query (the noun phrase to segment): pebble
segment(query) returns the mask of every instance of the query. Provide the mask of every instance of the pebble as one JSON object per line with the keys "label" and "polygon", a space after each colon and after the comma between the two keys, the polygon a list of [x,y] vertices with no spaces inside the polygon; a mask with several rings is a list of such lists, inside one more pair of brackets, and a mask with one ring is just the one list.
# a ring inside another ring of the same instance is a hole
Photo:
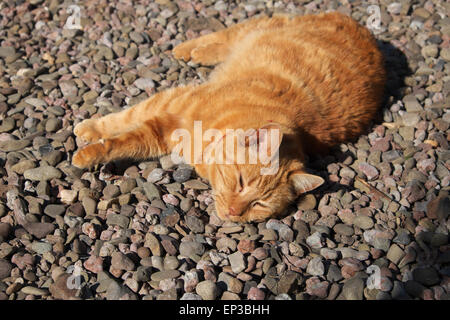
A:
{"label": "pebble", "polygon": [[256,287],[251,287],[253,288],[250,288],[247,294],[247,299],[250,300],[263,300],[265,299],[265,295],[264,291]]}
{"label": "pebble", "polygon": [[176,270],[162,270],[164,271],[160,271],[153,273],[152,272],[151,279],[153,281],[159,281],[167,279],[173,279],[178,277],[181,275],[180,271]]}
{"label": "pebble", "polygon": [[345,224],[336,224],[334,227],[334,231],[339,234],[347,236],[351,236],[355,233],[354,232],[353,228]]}
{"label": "pebble", "polygon": [[192,174],[192,168],[179,166],[174,172],[173,174],[173,178],[176,182],[181,183],[183,183],[189,180]]}
{"label": "pebble", "polygon": [[306,291],[309,295],[313,296],[317,296],[319,298],[324,299],[327,297],[328,293],[329,283],[326,281],[322,281],[317,277],[313,277],[306,280]]}
{"label": "pebble", "polygon": [[29,295],[44,296],[46,296],[50,293],[46,290],[42,289],[31,286],[26,286],[21,289],[22,294],[23,293]]}
{"label": "pebble", "polygon": [[345,282],[341,293],[344,299],[349,300],[362,300],[363,296],[364,285],[364,281],[361,278],[355,277],[349,279]]}
{"label": "pebble", "polygon": [[190,189],[201,190],[205,190],[209,188],[206,184],[198,180],[189,180],[183,183],[183,184],[185,188]]}
{"label": "pebble", "polygon": [[234,253],[228,256],[228,257],[233,273],[237,274],[245,270],[246,266],[246,264],[244,256],[241,252],[238,251]]}
{"label": "pebble", "polygon": [[373,228],[374,224],[373,219],[367,216],[363,215],[357,215],[353,220],[353,224],[358,227],[364,230],[367,230]]}
{"label": "pebble", "polygon": [[10,234],[11,230],[12,229],[10,224],[6,223],[0,223],[0,238],[6,240],[7,240]]}
{"label": "pebble", "polygon": [[300,210],[310,210],[315,209],[316,205],[317,205],[317,201],[314,195],[312,194],[307,194],[298,202],[297,203],[297,208]]}
{"label": "pebble", "polygon": [[107,222],[106,220],[107,225],[116,226],[118,226],[124,229],[128,228],[128,226],[130,222],[130,218],[126,216],[119,214],[112,214],[107,217]]}
{"label": "pebble", "polygon": [[218,286],[213,281],[209,280],[205,280],[200,282],[199,282],[196,287],[196,293],[204,300],[214,300],[219,296],[220,292]]}
{"label": "pebble", "polygon": [[9,277],[12,269],[13,267],[10,262],[6,261],[8,260],[0,259],[0,279],[3,279]]}
{"label": "pebble", "polygon": [[406,111],[409,112],[419,112],[423,110],[421,106],[417,100],[417,98],[411,95],[410,95],[403,97],[403,102],[405,106]]}
{"label": "pebble", "polygon": [[312,248],[315,249],[319,249],[323,247],[323,240],[322,235],[318,232],[316,232],[314,233],[306,239],[307,244]]}
{"label": "pebble", "polygon": [[114,252],[111,256],[111,264],[114,269],[121,270],[133,271],[135,268],[135,263],[128,257],[124,254],[120,252]]}
{"label": "pebble", "polygon": [[370,180],[372,180],[376,179],[379,175],[379,173],[377,169],[373,166],[369,164],[365,163],[360,163],[359,166],[359,170],[361,170],[370,182]]}
{"label": "pebble", "polygon": [[57,178],[57,179],[61,178],[62,174],[61,171],[53,167],[49,166],[41,166],[43,167],[34,168],[26,170],[23,174],[25,179],[31,180],[34,181],[46,181]]}
{"label": "pebble", "polygon": [[55,282],[50,285],[49,290],[53,298],[60,300],[70,300],[75,298],[76,297],[77,289],[75,288],[69,288],[69,286],[67,286],[68,281],[70,281],[69,277],[72,275],[66,273],[62,273],[55,281]]}
{"label": "pebble", "polygon": [[38,241],[34,241],[32,244],[31,249],[37,253],[38,254],[43,254],[52,250],[52,245],[49,243],[42,242]]}
{"label": "pebble", "polygon": [[190,242],[186,241],[181,243],[179,248],[180,254],[181,255],[183,256],[192,258],[194,256],[200,256],[204,253],[205,249],[204,245],[201,243],[189,241]]}
{"label": "pebble", "polygon": [[338,255],[338,254],[335,250],[327,248],[321,248],[320,251],[321,256],[328,260],[333,260],[337,259]]}
{"label": "pebble", "polygon": [[322,276],[324,273],[325,268],[321,257],[316,257],[312,259],[308,264],[306,272],[314,276]]}
{"label": "pebble", "polygon": [[435,269],[431,267],[427,267],[421,268],[420,267],[413,270],[413,276],[414,280],[420,283],[425,286],[432,286],[438,284],[440,281],[439,275]]}
{"label": "pebble", "polygon": [[398,263],[405,255],[405,254],[401,248],[396,244],[392,244],[388,251],[386,256],[388,260],[389,260],[395,264],[399,264]]}
{"label": "pebble", "polygon": [[137,300],[137,298],[136,294],[131,291],[127,286],[121,285],[115,281],[111,281],[111,282],[107,289],[106,294],[106,299],[109,300]]}
{"label": "pebble", "polygon": [[434,219],[445,220],[450,214],[450,196],[441,195],[430,201],[427,205],[427,215],[430,219]]}
{"label": "pebble", "polygon": [[31,234],[37,238],[40,239],[44,238],[55,230],[55,225],[51,223],[32,222],[25,225],[25,229]]}
{"label": "pebble", "polygon": [[182,297],[181,296],[180,300],[202,300],[202,297],[200,295],[193,293],[185,292],[187,293],[184,293]]}

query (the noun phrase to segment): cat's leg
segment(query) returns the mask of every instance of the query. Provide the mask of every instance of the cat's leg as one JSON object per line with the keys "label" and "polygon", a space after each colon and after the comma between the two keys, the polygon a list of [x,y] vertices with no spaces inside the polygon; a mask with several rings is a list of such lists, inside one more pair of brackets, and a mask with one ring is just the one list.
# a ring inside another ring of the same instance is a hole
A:
{"label": "cat's leg", "polygon": [[251,32],[255,30],[272,29],[274,28],[299,26],[304,18],[299,16],[292,16],[282,14],[276,15],[271,18],[266,16],[251,19],[246,21],[229,27],[223,30],[202,36],[198,38],[183,42],[173,49],[173,54],[175,58],[187,61],[189,60],[206,65],[213,65],[224,61],[230,53],[230,48],[237,42],[241,40]]}
{"label": "cat's leg", "polygon": [[251,30],[268,23],[267,22],[271,19],[268,17],[262,17],[260,18],[252,19],[242,23],[234,25],[226,29],[199,37],[182,43],[177,46],[173,49],[173,54],[175,58],[187,61],[189,60],[206,65],[213,65],[224,61],[230,52],[230,47]]}
{"label": "cat's leg", "polygon": [[133,130],[120,134],[114,137],[108,138],[101,142],[97,142],[86,146],[81,149],[73,156],[72,163],[76,166],[82,168],[88,168],[100,163],[105,163],[113,160],[126,158],[141,159],[160,156],[166,154],[170,151],[166,138],[169,134],[177,125],[177,120],[168,118],[156,118],[146,121]]}
{"label": "cat's leg", "polygon": [[157,93],[148,99],[134,106],[119,112],[109,114],[104,117],[87,119],[76,125],[74,129],[74,134],[81,139],[87,142],[92,143],[101,140],[106,140],[139,127],[144,122],[150,118],[154,113],[156,107],[166,105],[176,97],[181,95],[187,91],[192,89],[188,86],[184,87],[180,87],[167,90]]}
{"label": "cat's leg", "polygon": [[97,142],[101,140],[109,139],[133,128],[140,125],[140,121],[135,116],[143,106],[136,105],[125,110],[107,115],[99,118],[93,118],[84,120],[75,126],[74,130],[74,134],[81,139],[89,143]]}

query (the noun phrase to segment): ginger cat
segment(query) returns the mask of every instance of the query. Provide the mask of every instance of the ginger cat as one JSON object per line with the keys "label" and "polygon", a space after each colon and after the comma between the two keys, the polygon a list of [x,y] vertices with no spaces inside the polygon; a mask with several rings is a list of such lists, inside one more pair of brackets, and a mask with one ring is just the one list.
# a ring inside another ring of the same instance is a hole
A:
{"label": "ginger cat", "polygon": [[[284,15],[258,18],[183,43],[174,48],[173,53],[176,58],[207,65],[221,64],[211,74],[209,81],[197,86],[189,85],[160,92],[131,108],[96,119],[87,119],[74,128],[75,135],[90,143],[75,154],[72,161],[75,166],[83,168],[121,158],[141,159],[169,154],[178,142],[170,139],[174,130],[182,128],[194,135],[194,121],[202,121],[202,129],[216,128],[225,136],[227,129],[255,129],[258,134],[251,144],[247,139],[245,146],[260,145],[262,140],[277,149],[278,169],[274,174],[261,175],[262,163],[252,164],[193,163],[197,173],[210,181],[214,191],[217,215],[222,219],[238,222],[260,221],[279,216],[301,194],[316,188],[325,181],[320,177],[306,173],[304,152],[320,152],[329,147],[354,138],[366,131],[383,98],[386,76],[382,55],[369,31],[350,18],[337,12],[317,15],[290,17]],[[278,142],[268,142],[268,131],[277,128]]]}

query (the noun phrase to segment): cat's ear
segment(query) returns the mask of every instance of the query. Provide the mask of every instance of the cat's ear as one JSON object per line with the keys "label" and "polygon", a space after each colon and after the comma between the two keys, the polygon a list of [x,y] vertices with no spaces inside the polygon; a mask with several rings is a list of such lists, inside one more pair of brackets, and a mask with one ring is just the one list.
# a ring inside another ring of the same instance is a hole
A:
{"label": "cat's ear", "polygon": [[279,149],[281,142],[283,138],[282,126],[278,123],[270,122],[256,130],[250,136],[246,137],[245,141],[246,147],[257,145],[261,146],[262,145],[267,146],[267,150],[271,150],[275,151]]}
{"label": "cat's ear", "polygon": [[291,183],[294,187],[297,192],[297,194],[301,194],[315,189],[322,185],[324,183],[324,179],[319,176],[314,175],[305,173],[300,171],[294,171],[289,174],[289,179]]}

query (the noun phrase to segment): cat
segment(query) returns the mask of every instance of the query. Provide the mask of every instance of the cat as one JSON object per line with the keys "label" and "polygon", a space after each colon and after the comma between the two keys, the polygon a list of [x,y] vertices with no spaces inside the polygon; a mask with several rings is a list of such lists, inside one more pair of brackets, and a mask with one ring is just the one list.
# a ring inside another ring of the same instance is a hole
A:
{"label": "cat", "polygon": [[[75,126],[74,134],[89,144],[74,154],[72,161],[75,166],[83,168],[121,158],[141,159],[169,154],[178,142],[171,139],[171,133],[181,128],[193,134],[195,121],[201,121],[203,129],[215,128],[225,136],[227,129],[255,130],[257,139],[245,140],[244,148],[261,145],[263,141],[276,149],[278,170],[271,174],[261,174],[262,163],[223,164],[201,162],[193,165],[199,176],[209,180],[213,190],[217,215],[222,219],[242,223],[280,217],[291,203],[304,193],[315,189],[324,183],[323,177],[307,173],[305,162],[307,153],[320,153],[338,144],[355,138],[367,131],[383,99],[386,77],[383,57],[372,34],[352,18],[336,12],[315,15],[299,16],[278,15],[258,17],[177,45],[172,51],[175,58],[210,66],[217,65],[206,82],[199,85],[186,85],[162,91],[131,108],[96,119],[87,119]],[[276,132],[275,140],[267,139],[272,132]]]}

